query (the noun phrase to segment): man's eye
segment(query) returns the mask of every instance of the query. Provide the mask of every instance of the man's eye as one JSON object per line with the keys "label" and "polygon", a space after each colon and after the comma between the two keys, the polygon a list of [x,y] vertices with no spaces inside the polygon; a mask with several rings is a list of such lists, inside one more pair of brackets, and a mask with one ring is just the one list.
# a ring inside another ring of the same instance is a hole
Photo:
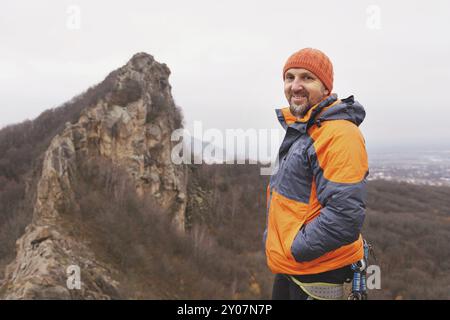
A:
{"label": "man's eye", "polygon": [[309,80],[313,80],[314,78],[310,76],[304,76],[304,79]]}

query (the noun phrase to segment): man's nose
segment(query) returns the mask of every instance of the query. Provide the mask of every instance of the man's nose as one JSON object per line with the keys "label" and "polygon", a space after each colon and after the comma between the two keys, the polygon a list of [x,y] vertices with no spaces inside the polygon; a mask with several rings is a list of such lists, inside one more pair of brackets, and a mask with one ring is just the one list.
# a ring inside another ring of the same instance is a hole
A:
{"label": "man's nose", "polygon": [[303,90],[303,81],[302,83],[301,79],[297,78],[292,82],[292,88],[291,86],[292,91],[296,92],[299,91]]}

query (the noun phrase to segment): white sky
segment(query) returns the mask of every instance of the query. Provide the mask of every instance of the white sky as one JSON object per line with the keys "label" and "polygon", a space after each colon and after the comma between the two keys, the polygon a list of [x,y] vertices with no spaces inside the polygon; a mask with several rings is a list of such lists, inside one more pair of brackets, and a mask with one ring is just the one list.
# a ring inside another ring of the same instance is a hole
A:
{"label": "white sky", "polygon": [[[285,105],[281,73],[284,62],[291,53],[303,47],[318,47],[332,59],[335,71],[334,91],[342,98],[351,94],[366,108],[367,116],[361,127],[369,147],[400,145],[414,146],[450,144],[450,104],[446,95],[450,78],[450,2],[445,0],[415,1],[243,1],[167,1],[66,1],[28,1],[16,0],[3,3],[0,15],[0,126],[34,118],[46,109],[57,106],[102,80],[111,71],[125,64],[135,52],[145,51],[168,65],[172,72],[170,79],[175,101],[184,111],[187,129],[191,129],[194,120],[202,121],[203,127],[224,130],[228,128],[280,128],[273,110]],[[77,7],[80,13],[77,27]]]}

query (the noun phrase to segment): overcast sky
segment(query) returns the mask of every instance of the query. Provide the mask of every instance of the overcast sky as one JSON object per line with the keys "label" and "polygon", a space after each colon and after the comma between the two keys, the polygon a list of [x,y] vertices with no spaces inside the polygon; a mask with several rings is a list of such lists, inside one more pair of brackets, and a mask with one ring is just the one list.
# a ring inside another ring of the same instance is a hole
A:
{"label": "overcast sky", "polygon": [[172,71],[170,79],[176,103],[183,108],[187,128],[191,130],[194,119],[202,122],[204,128],[251,128],[279,128],[273,109],[286,106],[281,73],[284,62],[290,54],[305,46],[319,48],[331,58],[335,72],[334,90],[341,98],[352,94],[366,108],[367,116],[361,127],[369,147],[406,145],[420,147],[432,143],[434,147],[443,144],[450,145],[450,104],[447,95],[450,78],[450,2],[445,0],[415,1],[243,1],[167,1],[80,1],[15,1],[3,2],[0,14],[0,89],[1,103],[0,126],[34,118],[46,109],[57,106],[102,80],[111,71],[125,64],[135,52],[144,51],[154,56],[157,61],[166,63]]}

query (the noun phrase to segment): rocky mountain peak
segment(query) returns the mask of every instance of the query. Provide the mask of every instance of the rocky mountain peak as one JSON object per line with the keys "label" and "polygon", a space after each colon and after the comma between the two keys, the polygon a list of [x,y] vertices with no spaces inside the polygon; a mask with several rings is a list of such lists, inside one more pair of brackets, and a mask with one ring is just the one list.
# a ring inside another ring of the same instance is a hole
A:
{"label": "rocky mountain peak", "polygon": [[[25,233],[17,242],[17,257],[6,269],[6,279],[0,289],[6,299],[65,298],[82,298],[105,299],[118,297],[117,282],[114,278],[114,269],[99,260],[86,242],[73,236],[67,226],[67,217],[71,215],[71,210],[77,210],[73,182],[81,163],[100,158],[122,168],[133,182],[138,197],[153,197],[162,208],[171,213],[174,227],[182,232],[184,228],[184,219],[186,204],[186,179],[184,169],[171,163],[172,142],[170,138],[172,131],[181,126],[181,114],[173,100],[168,79],[170,71],[166,65],[158,63],[150,54],[137,53],[122,67],[114,71],[94,89],[99,98],[94,105],[86,105],[77,122],[68,122],[62,132],[54,137],[45,153],[41,176],[38,182],[32,223],[26,228]],[[73,292],[66,287],[67,268],[73,264],[84,270],[83,289]]]}

